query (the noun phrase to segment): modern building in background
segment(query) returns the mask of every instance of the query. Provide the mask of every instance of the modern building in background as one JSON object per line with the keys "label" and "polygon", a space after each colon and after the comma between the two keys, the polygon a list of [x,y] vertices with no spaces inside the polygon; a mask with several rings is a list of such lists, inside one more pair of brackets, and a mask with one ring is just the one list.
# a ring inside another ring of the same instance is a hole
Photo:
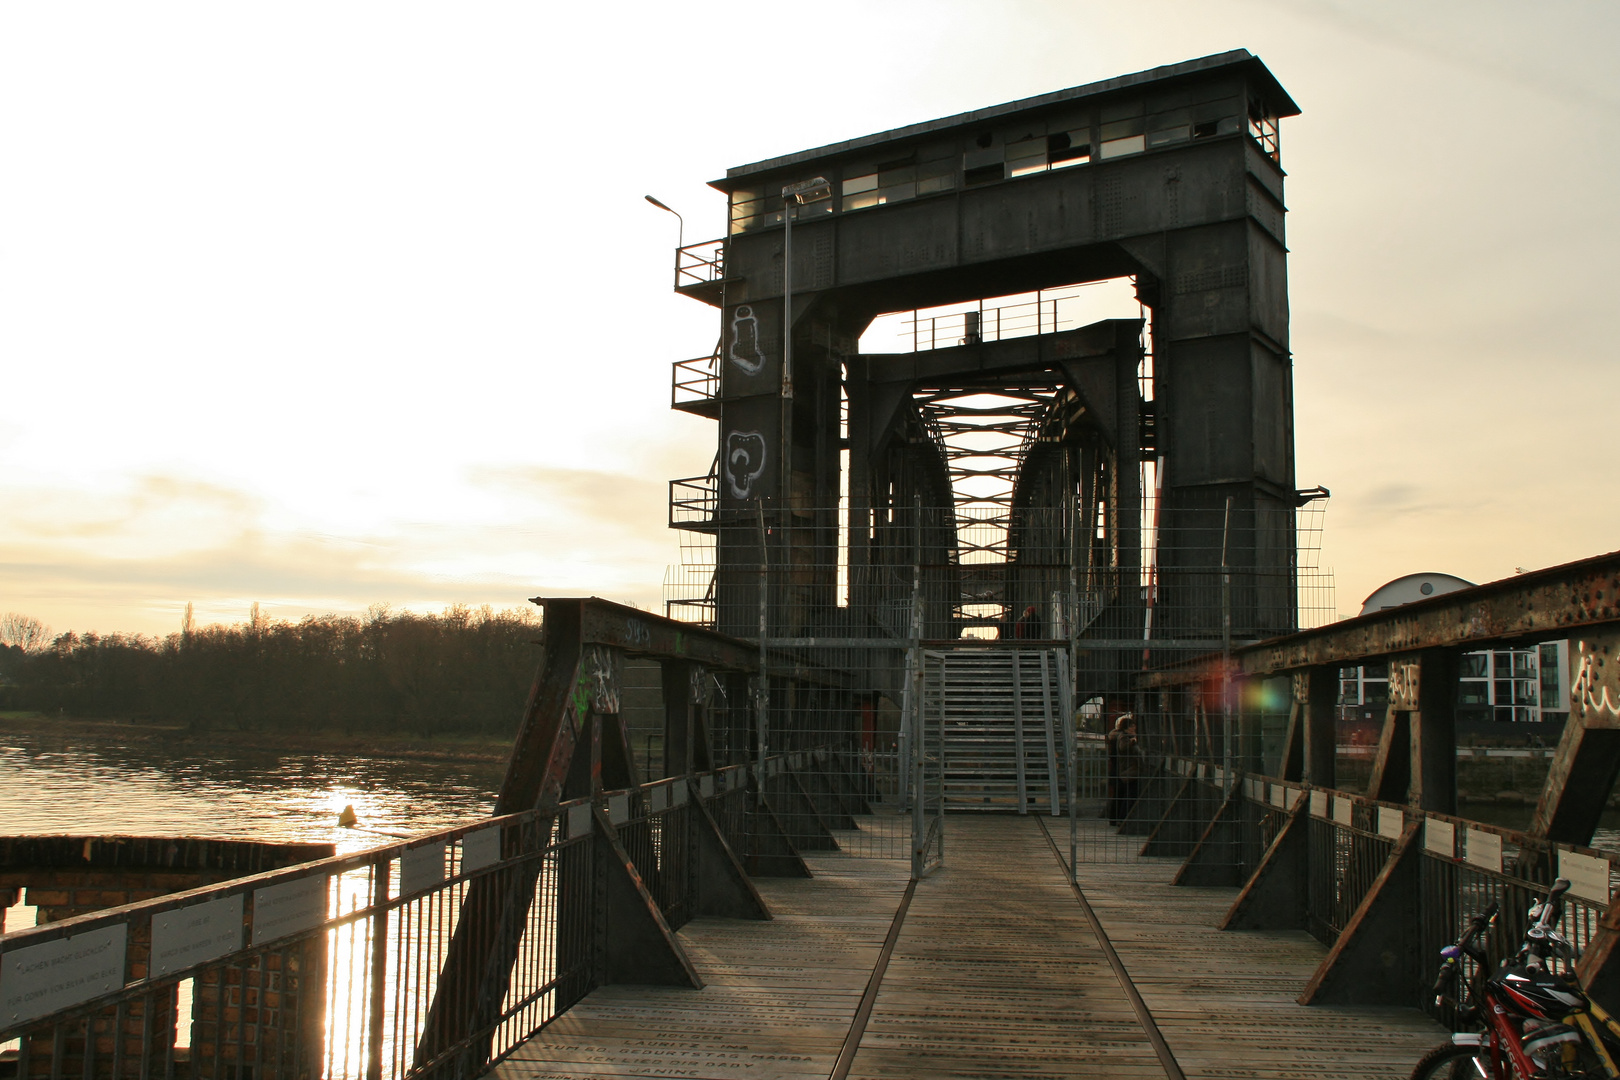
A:
{"label": "modern building in background", "polygon": [[[1464,654],[1459,661],[1457,721],[1476,734],[1502,724],[1561,726],[1567,717],[1570,679],[1568,642],[1560,640],[1519,648],[1484,650]],[[1340,683],[1340,719],[1346,721],[1381,722],[1388,700],[1388,666],[1381,664],[1342,669]],[[1395,579],[1374,591],[1362,605],[1361,616],[1473,586],[1472,582],[1444,573],[1417,573]]]}

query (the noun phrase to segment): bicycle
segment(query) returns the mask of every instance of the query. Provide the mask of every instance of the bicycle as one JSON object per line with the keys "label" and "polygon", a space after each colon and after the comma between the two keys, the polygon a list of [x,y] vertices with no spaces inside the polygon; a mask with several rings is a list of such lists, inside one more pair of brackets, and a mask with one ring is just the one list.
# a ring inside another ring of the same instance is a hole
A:
{"label": "bicycle", "polygon": [[[1577,953],[1557,928],[1570,882],[1560,877],[1544,900],[1532,906],[1523,944],[1513,960],[1492,971],[1481,938],[1494,921],[1500,906],[1494,902],[1484,912],[1473,916],[1457,942],[1442,949],[1442,963],[1433,988],[1437,1007],[1451,1003],[1464,1029],[1426,1054],[1410,1075],[1415,1080],[1620,1080],[1620,1023],[1584,993],[1572,970]],[[1475,967],[1462,994],[1452,997],[1466,957]],[[1564,960],[1563,971],[1550,970],[1549,960]]]}

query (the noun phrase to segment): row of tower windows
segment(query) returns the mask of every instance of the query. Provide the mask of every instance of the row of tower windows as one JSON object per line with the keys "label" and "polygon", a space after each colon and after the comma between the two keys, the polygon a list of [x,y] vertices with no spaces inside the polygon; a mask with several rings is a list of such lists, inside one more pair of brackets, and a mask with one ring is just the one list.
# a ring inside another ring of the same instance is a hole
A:
{"label": "row of tower windows", "polygon": [[[992,131],[979,135],[967,149],[932,147],[891,162],[846,167],[835,198],[800,206],[795,220],[839,212],[849,212],[956,190],[1144,152],[1202,139],[1237,134],[1246,130],[1238,99],[1223,99],[1145,114],[1141,103],[1112,106],[1103,113],[1094,148],[1091,125],[1074,126],[1074,118],[1050,126],[1050,130],[1019,130],[1017,136],[998,138]],[[765,187],[732,192],[730,231],[734,235],[782,223],[780,196]],[[1280,159],[1277,120],[1261,102],[1249,102],[1246,131],[1274,161]]]}

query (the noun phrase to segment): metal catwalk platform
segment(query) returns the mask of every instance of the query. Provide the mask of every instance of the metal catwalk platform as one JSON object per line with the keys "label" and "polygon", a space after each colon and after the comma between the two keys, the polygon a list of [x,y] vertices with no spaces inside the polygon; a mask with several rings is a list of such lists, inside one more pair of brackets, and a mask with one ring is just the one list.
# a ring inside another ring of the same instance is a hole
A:
{"label": "metal catwalk platform", "polygon": [[771,922],[695,919],[678,934],[707,985],[703,990],[615,985],[598,989],[514,1052],[494,1073],[502,1080],[557,1080],[580,1077],[806,1078],[830,1076],[847,1064],[849,1077],[1227,1077],[1330,1080],[1398,1076],[1445,1035],[1435,1022],[1410,1008],[1301,1007],[1295,1002],[1326,950],[1304,932],[1221,933],[1216,928],[1237,890],[1170,886],[1177,859],[1145,859],[1079,869],[1082,900],[1073,893],[1040,818],[953,814],[949,824],[951,856],[941,871],[919,882],[885,954],[907,886],[905,863],[832,854],[808,857],[815,878],[758,881],[776,917]]}

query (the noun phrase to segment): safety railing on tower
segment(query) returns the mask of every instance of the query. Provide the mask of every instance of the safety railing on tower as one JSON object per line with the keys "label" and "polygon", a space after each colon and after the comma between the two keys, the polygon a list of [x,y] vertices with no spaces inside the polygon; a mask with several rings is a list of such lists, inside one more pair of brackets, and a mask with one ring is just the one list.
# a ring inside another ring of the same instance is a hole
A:
{"label": "safety railing on tower", "polygon": [[723,238],[679,247],[676,252],[675,271],[675,289],[679,291],[720,282],[725,279],[725,242]]}
{"label": "safety railing on tower", "polygon": [[720,390],[719,358],[717,354],[674,362],[672,369],[672,408],[711,418],[718,418],[718,397]]}
{"label": "safety railing on tower", "polygon": [[714,531],[719,507],[718,485],[718,460],[706,476],[669,480],[669,528],[710,532]]}

